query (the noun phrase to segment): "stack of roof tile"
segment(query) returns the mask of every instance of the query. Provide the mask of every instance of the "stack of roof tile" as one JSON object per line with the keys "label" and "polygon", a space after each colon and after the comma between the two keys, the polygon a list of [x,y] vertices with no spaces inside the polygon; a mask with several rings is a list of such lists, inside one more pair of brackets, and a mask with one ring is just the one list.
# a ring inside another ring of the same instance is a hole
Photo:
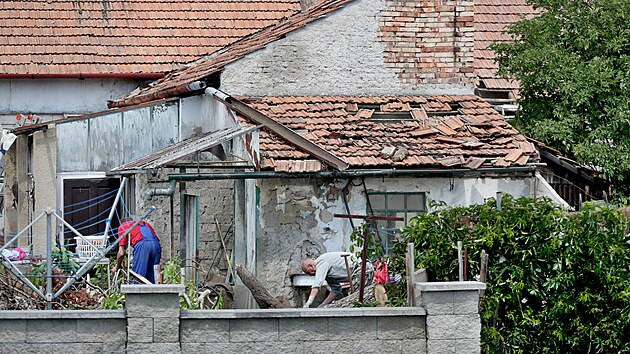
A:
{"label": "stack of roof tile", "polygon": [[[524,166],[540,159],[534,146],[505,121],[488,103],[475,96],[356,97],[326,96],[322,97],[287,97],[241,98],[244,102],[278,122],[285,125],[349,163],[351,168],[467,168]],[[296,161],[312,161],[314,157],[294,147],[270,131],[264,130],[260,133],[261,168],[279,171],[296,171]],[[252,124],[245,117],[241,117],[243,124]]]}
{"label": "stack of roof tile", "polygon": [[158,73],[169,71],[222,48],[245,36],[271,25],[299,11],[300,7],[299,0],[100,0],[61,0],[39,1],[0,1],[0,75],[60,75],[81,74],[87,76],[97,76],[101,74]]}

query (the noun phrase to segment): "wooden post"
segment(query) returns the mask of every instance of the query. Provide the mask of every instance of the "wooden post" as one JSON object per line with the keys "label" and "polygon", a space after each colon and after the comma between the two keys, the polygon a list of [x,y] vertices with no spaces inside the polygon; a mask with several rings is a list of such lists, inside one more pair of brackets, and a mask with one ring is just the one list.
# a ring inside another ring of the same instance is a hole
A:
{"label": "wooden post", "polygon": [[408,243],[407,248],[406,261],[407,283],[407,306],[414,306],[414,282],[415,264],[415,260],[414,243]]}
{"label": "wooden post", "polygon": [[459,281],[463,281],[463,264],[462,245],[462,241],[458,241],[457,243],[458,261],[458,279]]}
{"label": "wooden post", "polygon": [[353,283],[352,279],[352,275],[350,271],[348,259],[349,254],[343,254],[342,256],[344,259],[348,277],[350,288],[351,293],[354,293]]}
{"label": "wooden post", "polygon": [[[486,283],[487,277],[488,256],[489,255],[483,249],[481,253],[480,274],[480,282],[485,283]],[[481,289],[483,290],[480,290],[480,297],[484,297],[485,289]]]}
{"label": "wooden post", "polygon": [[369,246],[369,230],[366,226],[364,229],[364,242],[362,252],[361,274],[360,278],[359,297],[359,302],[363,302],[364,295],[365,281],[367,254]]}
{"label": "wooden post", "polygon": [[154,270],[154,274],[155,284],[162,284],[162,280],[161,267],[159,264],[157,264],[153,266]]}

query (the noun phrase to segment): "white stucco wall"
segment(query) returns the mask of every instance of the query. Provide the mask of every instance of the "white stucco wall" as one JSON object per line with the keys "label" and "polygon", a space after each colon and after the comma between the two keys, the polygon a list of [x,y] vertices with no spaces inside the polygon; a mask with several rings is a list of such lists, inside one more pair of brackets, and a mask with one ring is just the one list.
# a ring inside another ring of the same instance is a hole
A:
{"label": "white stucco wall", "polygon": [[3,125],[14,124],[16,114],[27,114],[31,113],[39,115],[44,119],[59,118],[66,114],[75,115],[102,111],[107,109],[107,100],[118,98],[130,92],[136,88],[140,81],[134,80],[112,79],[0,79],[0,121]]}
{"label": "white stucco wall", "polygon": [[384,46],[378,39],[379,22],[386,7],[384,0],[357,0],[301,29],[288,34],[286,38],[271,43],[264,49],[253,53],[238,61],[227,66],[221,76],[221,88],[230,93],[257,96],[308,95],[427,95],[450,94],[472,94],[472,86],[450,85],[414,85],[402,83],[393,70],[387,68],[384,61]]}
{"label": "white stucco wall", "polygon": [[[292,298],[297,295],[291,290],[290,275],[298,273],[301,259],[308,256],[315,256],[328,251],[349,251],[352,228],[349,219],[335,218],[334,214],[348,214],[342,196],[342,190],[348,180],[302,179],[266,179],[258,181],[260,192],[257,252],[257,274],[274,294],[284,294]],[[506,177],[430,178],[401,177],[395,178],[365,178],[365,185],[368,192],[425,192],[428,199],[446,202],[449,206],[479,204],[501,192],[518,197],[536,197],[536,184],[534,175],[510,178]],[[347,198],[350,214],[367,215],[367,203],[364,186],[355,186],[361,182],[356,178]],[[355,227],[361,224],[361,220],[354,220]]]}

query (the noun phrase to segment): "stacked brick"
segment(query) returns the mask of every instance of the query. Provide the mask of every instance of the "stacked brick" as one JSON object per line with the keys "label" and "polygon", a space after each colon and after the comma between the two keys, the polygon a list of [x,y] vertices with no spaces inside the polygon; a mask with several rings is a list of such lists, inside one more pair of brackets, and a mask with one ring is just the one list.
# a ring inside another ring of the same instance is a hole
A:
{"label": "stacked brick", "polygon": [[384,13],[380,24],[379,39],[385,46],[385,61],[387,66],[393,69],[404,83],[413,85],[422,84],[435,84],[472,85],[474,78],[473,68],[474,48],[474,2],[469,0],[427,0],[423,1],[409,0],[386,0],[388,9]]}

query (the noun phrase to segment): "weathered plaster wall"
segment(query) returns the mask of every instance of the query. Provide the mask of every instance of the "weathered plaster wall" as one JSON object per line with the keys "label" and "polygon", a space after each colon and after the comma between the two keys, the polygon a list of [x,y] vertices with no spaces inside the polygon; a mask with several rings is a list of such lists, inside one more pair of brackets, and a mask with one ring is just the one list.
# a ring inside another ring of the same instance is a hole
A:
{"label": "weathered plaster wall", "polygon": [[[264,49],[251,54],[240,60],[227,66],[221,76],[221,88],[232,94],[242,94],[258,96],[307,95],[411,95],[438,94],[472,94],[472,85],[457,79],[455,85],[445,80],[435,80],[428,82],[416,70],[417,80],[410,80],[399,72],[405,63],[385,63],[385,44],[380,40],[382,16],[388,8],[384,0],[357,0],[289,35],[285,38],[270,44]],[[440,57],[447,53],[432,53],[429,55]],[[444,73],[448,76],[454,73]]]}
{"label": "weathered plaster wall", "polygon": [[[38,131],[33,134],[32,170],[34,189],[33,197],[34,207],[34,211],[33,216],[36,217],[41,214],[43,210],[49,208],[54,211],[56,207],[56,193],[55,189],[57,157],[56,152],[56,132],[54,128],[43,131]],[[47,227],[46,216],[34,225],[33,230],[33,249],[35,253],[41,254],[45,254],[47,237]],[[55,232],[56,218],[52,217],[52,226],[51,233],[53,238]]]}
{"label": "weathered plaster wall", "polygon": [[149,189],[158,188],[167,188],[168,184],[164,182],[167,172],[180,172],[168,170],[155,177],[148,175],[136,175],[136,214],[141,215],[147,211],[150,206],[155,206],[156,210],[150,215],[149,220],[160,239],[162,247],[162,263],[180,255],[180,199],[181,193],[197,195],[199,204],[198,260],[204,277],[209,270],[215,270],[225,271],[227,266],[224,254],[221,250],[221,243],[215,223],[215,217],[218,222],[224,238],[230,233],[226,246],[230,253],[233,243],[233,214],[234,206],[233,191],[234,181],[230,180],[214,181],[203,181],[178,183],[173,196],[155,196],[150,200],[146,200],[145,196]]}
{"label": "weathered plaster wall", "polygon": [[[297,301],[297,295],[291,285],[291,274],[301,273],[300,264],[302,258],[321,254],[328,251],[349,251],[350,239],[352,229],[349,219],[334,218],[333,214],[348,214],[342,198],[342,188],[347,184],[348,180],[302,179],[267,179],[259,181],[260,195],[257,252],[257,274],[272,293],[286,295],[291,300]],[[365,178],[365,185],[368,192],[426,192],[428,198],[438,201],[443,201],[450,205],[468,205],[481,203],[500,192],[517,196],[535,196],[534,176],[517,178],[495,177],[463,178]],[[366,215],[367,205],[364,189],[357,178],[349,187],[348,206],[350,214]],[[355,227],[362,223],[358,220],[354,220]]]}
{"label": "weathered plaster wall", "polygon": [[12,79],[8,80],[0,80],[0,105],[0,118],[3,118],[2,123],[11,124],[15,123],[15,115],[19,113],[25,114],[32,113],[41,115],[44,120],[54,114],[60,115],[67,114],[81,114],[102,111],[107,109],[107,100],[118,98],[136,88],[140,82],[136,80],[106,79]]}
{"label": "weathered plaster wall", "polygon": [[[23,135],[18,137],[5,156],[5,173],[4,206],[4,234],[7,241],[29,223],[28,220],[28,189],[27,166],[27,137]],[[21,237],[18,241],[18,245],[25,248],[28,244],[26,237]]]}

